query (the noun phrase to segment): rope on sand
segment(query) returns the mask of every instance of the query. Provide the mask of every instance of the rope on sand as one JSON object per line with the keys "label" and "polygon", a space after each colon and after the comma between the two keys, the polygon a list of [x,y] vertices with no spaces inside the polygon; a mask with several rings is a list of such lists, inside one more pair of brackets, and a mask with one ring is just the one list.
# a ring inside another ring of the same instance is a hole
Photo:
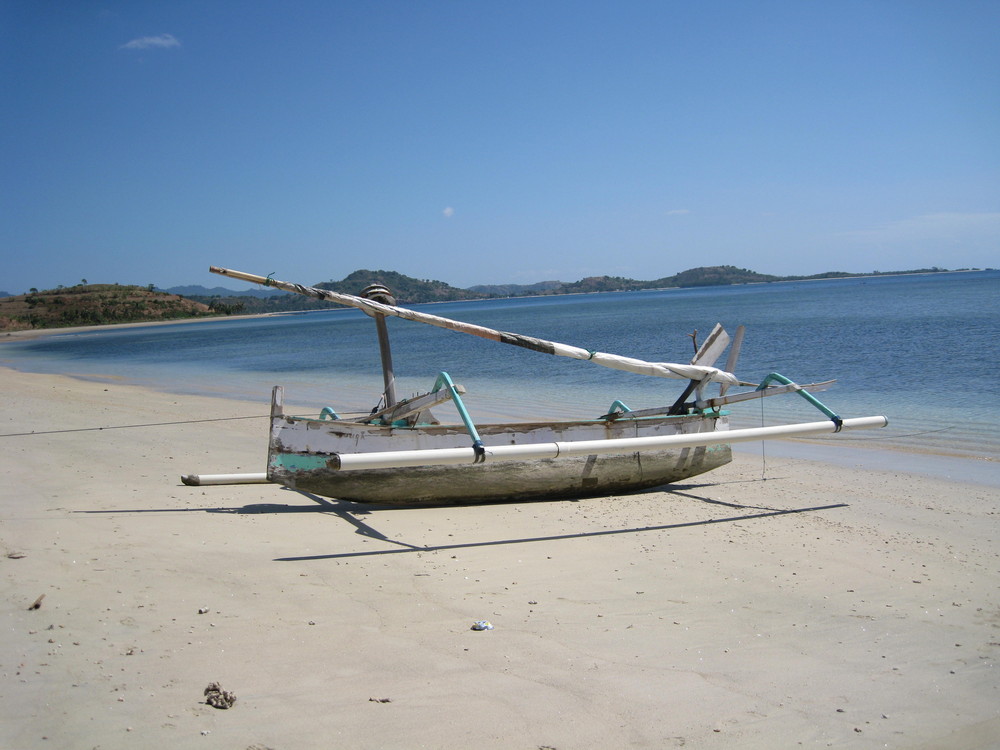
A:
{"label": "rope on sand", "polygon": [[0,434],[0,438],[7,437],[17,437],[35,435],[43,435],[119,429],[142,428],[201,423],[250,419],[262,419],[269,418],[269,414],[248,416],[189,420],[168,422],[124,425],[114,425],[110,426],[66,429],[56,430],[36,431],[17,433]]}

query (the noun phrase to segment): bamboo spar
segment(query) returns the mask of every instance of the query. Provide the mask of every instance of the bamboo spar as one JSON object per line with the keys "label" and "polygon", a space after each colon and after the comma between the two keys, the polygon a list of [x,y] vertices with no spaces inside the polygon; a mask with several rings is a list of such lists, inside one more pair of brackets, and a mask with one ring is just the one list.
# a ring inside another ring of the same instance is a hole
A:
{"label": "bamboo spar", "polygon": [[734,375],[714,367],[648,361],[590,350],[561,343],[493,329],[382,303],[352,295],[295,284],[241,271],[211,266],[210,272],[236,279],[273,287],[287,291],[360,309],[370,316],[386,315],[423,323],[553,355],[593,362],[602,366],[652,376],[709,382],[713,381],[728,385],[738,385],[739,381]]}

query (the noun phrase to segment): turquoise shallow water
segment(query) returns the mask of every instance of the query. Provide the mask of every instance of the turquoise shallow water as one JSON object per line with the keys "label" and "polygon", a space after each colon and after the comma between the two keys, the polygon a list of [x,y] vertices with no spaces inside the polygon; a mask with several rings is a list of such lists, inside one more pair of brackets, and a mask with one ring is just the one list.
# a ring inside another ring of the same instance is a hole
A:
{"label": "turquoise shallow water", "polygon": [[[599,350],[658,361],[688,362],[692,354],[691,331],[703,338],[717,321],[733,332],[738,324],[747,325],[747,336],[736,372],[742,379],[755,382],[774,370],[802,383],[837,378],[836,386],[818,396],[843,417],[885,414],[891,419],[889,428],[838,437],[857,446],[886,447],[994,459],[1000,456],[1000,377],[996,368],[1000,346],[1000,272],[991,271],[452,303],[418,306],[435,314]],[[77,332],[6,343],[0,349],[0,364],[27,371],[62,373],[91,378],[119,379],[168,391],[267,401],[272,384],[284,384],[287,401],[312,411],[328,404],[339,412],[368,411],[377,402],[382,385],[373,321],[357,311],[340,309],[306,314]],[[438,371],[445,370],[470,390],[466,400],[473,415],[599,416],[618,398],[635,409],[673,402],[684,382],[648,378],[508,346],[405,321],[389,319],[400,396],[429,389]],[[786,396],[732,406],[734,427],[823,418],[801,398]]]}

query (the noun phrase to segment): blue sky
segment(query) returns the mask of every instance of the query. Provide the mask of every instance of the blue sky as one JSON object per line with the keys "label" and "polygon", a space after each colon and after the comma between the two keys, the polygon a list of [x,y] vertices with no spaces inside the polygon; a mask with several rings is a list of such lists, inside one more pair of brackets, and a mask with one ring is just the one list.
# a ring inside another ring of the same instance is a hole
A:
{"label": "blue sky", "polygon": [[707,2],[379,2],[118,2],[2,0],[0,8],[1,289],[12,293],[79,282],[238,285],[207,273],[212,263],[309,284],[342,277],[359,268],[394,270],[459,286],[617,275],[650,280],[702,265],[730,264],[776,274],[1000,265],[1000,2],[915,0]]}

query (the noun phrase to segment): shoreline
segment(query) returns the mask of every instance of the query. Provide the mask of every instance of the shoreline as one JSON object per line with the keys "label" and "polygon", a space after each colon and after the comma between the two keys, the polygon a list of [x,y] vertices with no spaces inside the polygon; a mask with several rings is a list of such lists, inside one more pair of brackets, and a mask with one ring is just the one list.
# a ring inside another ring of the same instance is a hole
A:
{"label": "shoreline", "polygon": [[733,446],[733,451],[748,457],[762,457],[764,466],[770,458],[802,460],[833,466],[895,472],[904,475],[922,476],[1000,489],[1000,463],[990,458],[931,451],[914,451],[885,446],[863,448],[835,443],[835,439],[830,441],[789,439],[769,441],[765,443],[748,443]]}
{"label": "shoreline", "polygon": [[0,337],[0,345],[7,341],[19,340],[25,340],[68,333],[93,332],[144,327],[156,327],[168,325],[202,323],[211,321],[253,319],[279,316],[294,313],[286,312],[270,312],[255,314],[226,316],[222,315],[126,323],[34,329],[4,332]]}
{"label": "shoreline", "polygon": [[[265,485],[185,487],[180,474],[260,471],[265,459],[266,416],[260,404],[203,396],[183,397],[135,386],[13,371],[5,373],[0,541],[6,650],[0,660],[0,745],[7,747],[196,747],[351,748],[683,747],[707,750],[804,746],[987,748],[1000,733],[996,664],[1000,598],[995,579],[1000,490],[959,481],[768,455],[763,479],[759,462],[742,459],[684,483],[642,493],[584,500],[417,509],[354,505]],[[214,681],[238,697],[229,711],[207,706],[203,690]],[[480,619],[493,623],[491,632],[470,629]]]}
{"label": "shoreline", "polygon": [[[864,467],[950,479],[961,476],[963,481],[1000,488],[1000,459],[933,448],[915,449],[905,446],[888,445],[870,442],[863,447],[857,441],[849,442],[833,437],[807,439],[787,439],[737,444],[733,446],[735,452],[747,456],[770,456],[808,460],[839,466]],[[266,411],[267,403],[251,401],[244,396],[228,396],[216,394],[191,394],[127,382],[120,376],[66,373],[55,373],[51,376],[65,378],[75,382],[95,383],[151,391],[177,399],[216,398],[219,402],[246,405],[255,404],[258,411]],[[483,421],[514,421],[522,417],[492,411],[489,407],[478,410]],[[39,374],[0,363],[0,372],[28,376]]]}

